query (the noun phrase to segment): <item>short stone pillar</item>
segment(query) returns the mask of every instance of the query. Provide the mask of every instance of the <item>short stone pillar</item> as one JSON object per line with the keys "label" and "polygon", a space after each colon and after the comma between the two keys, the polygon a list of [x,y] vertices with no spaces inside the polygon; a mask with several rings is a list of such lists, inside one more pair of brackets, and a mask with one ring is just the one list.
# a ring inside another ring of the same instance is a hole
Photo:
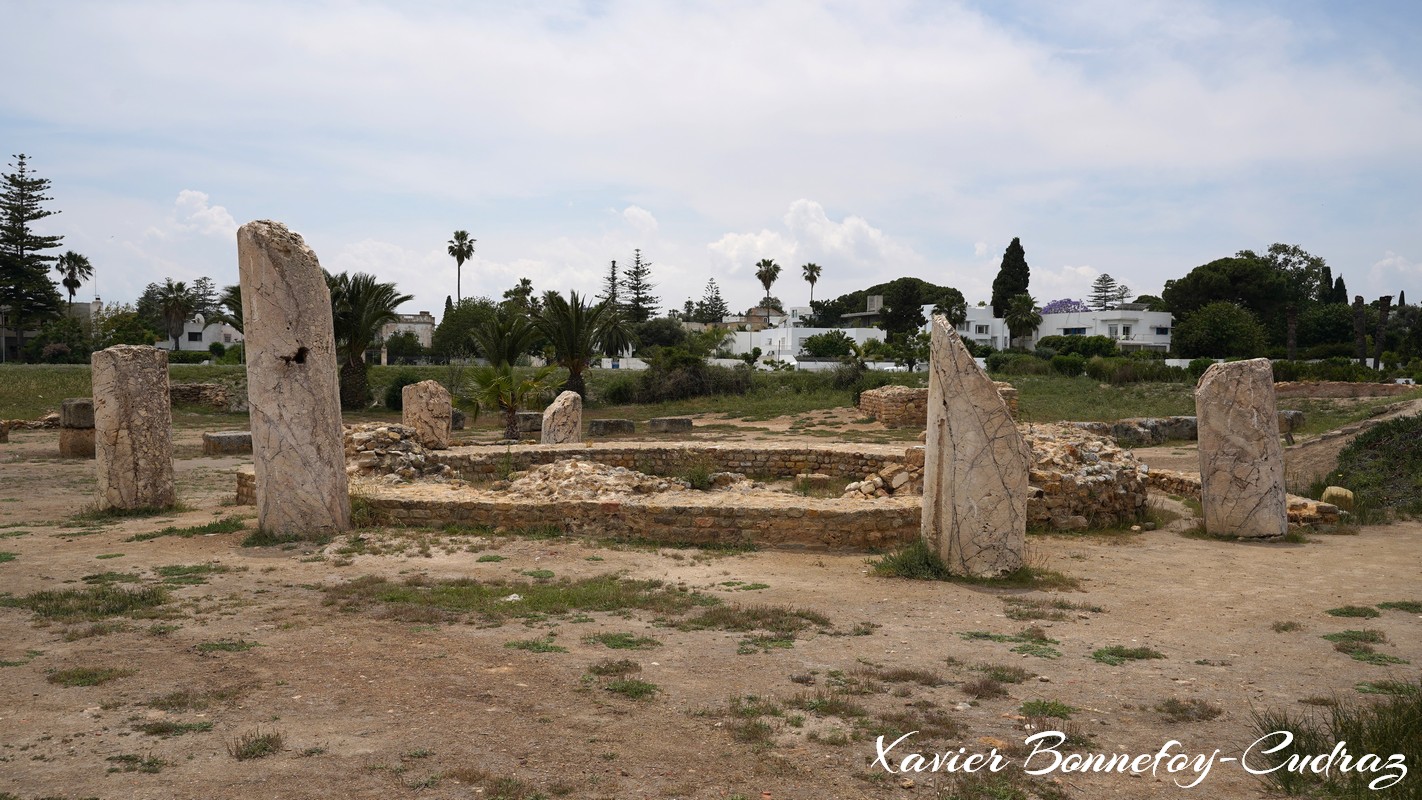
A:
{"label": "short stone pillar", "polygon": [[176,499],[172,462],[171,411],[168,386],[167,352],[150,346],[117,345],[91,354],[93,402],[92,400],[99,508],[119,510],[159,509],[174,506]]}
{"label": "short stone pillar", "polygon": [[693,427],[692,419],[685,417],[666,417],[662,418],[651,418],[648,422],[648,430],[652,433],[682,433],[691,431]]}
{"label": "short stone pillar", "polygon": [[1206,532],[1212,535],[1254,539],[1282,537],[1287,531],[1287,501],[1283,458],[1272,371],[1269,360],[1258,359],[1212,365],[1202,376],[1195,391],[1201,483],[1201,498]]}
{"label": "short stone pillar", "polygon": [[635,433],[635,425],[632,420],[624,419],[596,419],[589,421],[588,432],[590,436],[627,435]]}
{"label": "short stone pillar", "polygon": [[275,221],[253,221],[237,231],[239,270],[243,309],[258,529],[275,534],[329,534],[348,530],[352,524],[341,423],[338,376],[330,294],[319,261],[300,236]]}
{"label": "short stone pillar", "polygon": [[573,391],[564,391],[558,395],[542,414],[540,440],[542,444],[556,444],[582,442],[581,427],[582,397]]}
{"label": "short stone pillar", "polygon": [[253,452],[251,431],[218,431],[218,432],[204,432],[202,439],[203,455],[208,456],[221,456],[249,454]]}
{"label": "short stone pillar", "polygon": [[932,324],[928,408],[921,529],[922,540],[941,557],[951,575],[994,577],[1017,571],[1024,563],[1028,474],[1032,462],[1030,447],[1016,427],[1006,403],[990,378],[978,367],[953,328],[942,315],[934,315]]}
{"label": "short stone pillar", "polygon": [[60,420],[59,453],[62,458],[75,458],[90,459],[95,458],[94,416],[93,401],[89,398],[72,398],[61,401]]}
{"label": "short stone pillar", "polygon": [[529,434],[541,432],[544,413],[536,411],[516,411],[517,430],[521,434]]}
{"label": "short stone pillar", "polygon": [[402,423],[415,430],[415,438],[427,449],[449,449],[452,432],[452,406],[450,393],[439,381],[428,380],[402,387]]}

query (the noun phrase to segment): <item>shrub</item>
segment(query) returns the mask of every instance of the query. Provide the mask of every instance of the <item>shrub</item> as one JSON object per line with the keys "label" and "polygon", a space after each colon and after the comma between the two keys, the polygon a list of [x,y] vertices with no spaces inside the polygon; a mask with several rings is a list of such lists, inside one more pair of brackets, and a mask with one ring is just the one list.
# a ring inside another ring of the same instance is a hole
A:
{"label": "shrub", "polygon": [[1191,360],[1186,368],[1191,377],[1198,381],[1209,367],[1215,364],[1215,359],[1203,357]]}
{"label": "shrub", "polygon": [[1338,469],[1332,481],[1355,492],[1357,497],[1355,515],[1360,519],[1377,512],[1416,515],[1422,514],[1422,499],[1417,490],[1417,475],[1422,474],[1422,414],[1382,422],[1361,434],[1341,451],[1338,458]]}
{"label": "shrub", "polygon": [[208,351],[215,361],[222,358],[225,354],[226,350],[226,345],[221,342],[212,342],[208,347]]}
{"label": "shrub", "polygon": [[392,411],[403,411],[402,390],[404,386],[418,383],[424,379],[414,370],[402,369],[397,372],[384,390],[383,401],[386,408]]}
{"label": "shrub", "polygon": [[212,358],[212,356],[206,349],[201,351],[168,351],[168,360],[169,364],[200,364]]}
{"label": "shrub", "polygon": [[600,400],[606,405],[624,405],[631,404],[637,401],[639,381],[636,375],[629,373],[617,375],[611,379],[602,387]]}
{"label": "shrub", "polygon": [[1061,355],[1079,355],[1087,359],[1095,356],[1108,357],[1119,355],[1119,350],[1116,341],[1106,336],[1082,336],[1076,335],[1068,336],[1054,335],[1040,338],[1037,344],[1039,348],[1049,348]]}
{"label": "shrub", "polygon": [[1082,356],[1075,354],[1069,355],[1056,355],[1050,359],[1052,369],[1061,374],[1070,377],[1080,376],[1085,372],[1086,362]]}

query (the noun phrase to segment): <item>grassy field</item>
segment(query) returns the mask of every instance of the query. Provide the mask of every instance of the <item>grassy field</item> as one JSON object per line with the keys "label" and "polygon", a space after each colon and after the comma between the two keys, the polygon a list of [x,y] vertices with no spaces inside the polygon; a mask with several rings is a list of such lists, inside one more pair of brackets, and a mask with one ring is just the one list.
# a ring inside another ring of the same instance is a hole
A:
{"label": "grassy field", "polygon": [[[659,416],[718,414],[752,422],[851,405],[851,391],[833,388],[828,375],[805,373],[758,373],[749,394],[714,396],[655,404],[604,406],[595,401],[603,385],[627,372],[598,369],[585,374],[593,399],[586,408],[589,418],[626,418],[640,421]],[[1082,376],[1013,376],[1012,382],[1019,390],[1020,418],[1027,422],[1078,421],[1110,421],[1129,418],[1194,414],[1193,387],[1178,383],[1147,383],[1113,386]],[[90,368],[82,365],[0,365],[0,419],[34,419],[57,409],[64,398],[90,395]],[[1304,435],[1312,435],[1370,416],[1376,409],[1396,401],[1392,397],[1358,401],[1294,399],[1279,403],[1281,407],[1305,411]],[[174,382],[216,382],[234,384],[243,381],[244,368],[236,366],[172,365],[169,370]],[[370,371],[370,384],[378,401],[387,386],[405,371],[420,379],[449,381],[456,373],[443,366],[405,367],[373,367]],[[923,385],[926,373],[883,375],[899,383]],[[391,419],[395,414],[379,408],[347,417],[364,420]],[[491,415],[480,421],[481,426],[495,424]]]}

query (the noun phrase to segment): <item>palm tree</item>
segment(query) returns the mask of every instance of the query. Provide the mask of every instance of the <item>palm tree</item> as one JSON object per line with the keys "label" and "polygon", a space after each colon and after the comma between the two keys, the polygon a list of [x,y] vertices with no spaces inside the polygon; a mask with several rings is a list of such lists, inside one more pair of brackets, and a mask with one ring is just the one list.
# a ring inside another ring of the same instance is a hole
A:
{"label": "palm tree", "polygon": [[463,230],[457,230],[453,233],[453,237],[448,243],[447,253],[456,260],[457,269],[456,286],[456,301],[462,299],[460,283],[463,263],[472,258],[474,251],[474,244],[477,240],[470,238],[468,232]]}
{"label": "palm tree", "polygon": [[770,297],[771,287],[778,278],[782,268],[770,259],[763,259],[756,263],[757,270],[755,276],[765,289],[767,299]]}
{"label": "palm tree", "polygon": [[185,282],[175,282],[170,278],[166,278],[165,283],[157,288],[155,299],[159,315],[164,323],[167,333],[173,340],[175,351],[180,350],[180,339],[186,322],[193,317],[199,300]]}
{"label": "palm tree", "polygon": [[554,367],[550,364],[520,378],[510,363],[477,368],[473,370],[467,393],[460,396],[459,405],[470,412],[472,418],[477,419],[480,411],[486,408],[497,408],[504,414],[505,426],[505,439],[518,440],[518,411],[534,398],[547,393],[551,387],[550,378]]}
{"label": "palm tree", "polygon": [[529,351],[538,335],[538,330],[529,316],[519,307],[509,304],[503,304],[497,307],[486,323],[471,330],[469,334],[475,351],[489,361],[490,365],[498,367],[515,365],[518,359]]}
{"label": "palm tree", "polygon": [[368,384],[365,352],[379,341],[382,327],[398,318],[396,307],[410,300],[412,296],[398,294],[394,283],[381,283],[372,275],[364,273],[331,275],[327,273],[327,281],[331,296],[335,341],[340,369],[340,389],[341,405],[344,410],[359,410],[369,406],[372,399]]}
{"label": "palm tree", "polygon": [[1013,297],[1008,301],[1004,316],[1004,320],[1009,328],[1010,336],[1013,341],[1029,336],[1039,328],[1042,322],[1042,316],[1037,310],[1035,301],[1030,295],[1023,293]]}
{"label": "palm tree", "polygon": [[240,285],[229,285],[224,288],[217,301],[220,310],[212,316],[212,321],[226,324],[235,329],[240,333],[244,333],[243,308]]}
{"label": "palm tree", "polygon": [[810,302],[813,303],[813,293],[814,287],[820,277],[822,269],[819,265],[812,263],[808,263],[802,266],[802,273],[803,277],[810,285]]}
{"label": "palm tree", "polygon": [[636,337],[630,324],[625,321],[614,304],[606,300],[592,307],[575,292],[570,292],[568,300],[558,293],[551,291],[545,294],[542,310],[533,322],[554,350],[554,362],[567,369],[570,374],[564,388],[585,397],[586,389],[582,375],[597,353],[618,353],[635,344]]}
{"label": "palm tree", "polygon": [[69,305],[72,306],[74,297],[80,284],[84,281],[91,279],[93,274],[92,266],[88,258],[71,250],[66,252],[57,259],[55,269],[62,277],[62,285],[67,289],[69,297]]}

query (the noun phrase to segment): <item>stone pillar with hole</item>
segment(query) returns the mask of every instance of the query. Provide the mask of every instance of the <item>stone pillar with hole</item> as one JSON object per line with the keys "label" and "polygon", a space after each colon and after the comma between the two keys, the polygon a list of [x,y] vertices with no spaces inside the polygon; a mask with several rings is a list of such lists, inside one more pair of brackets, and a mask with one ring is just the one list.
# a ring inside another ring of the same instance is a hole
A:
{"label": "stone pillar with hole", "polygon": [[242,295],[258,527],[267,533],[314,535],[340,533],[352,526],[340,413],[338,371],[329,289],[316,256],[299,235],[274,221],[251,221],[237,231],[240,285]]}
{"label": "stone pillar with hole", "polygon": [[927,546],[941,557],[950,574],[977,577],[997,577],[1016,571],[1024,565],[1029,469],[1032,462],[1030,447],[1016,427],[1006,403],[991,379],[979,368],[954,329],[942,316],[934,315],[932,324],[927,429],[925,442],[921,536]]}
{"label": "stone pillar with hole", "polygon": [[176,501],[172,456],[172,420],[168,386],[167,352],[150,346],[117,345],[92,354],[92,406],[99,509],[127,511],[170,508]]}

